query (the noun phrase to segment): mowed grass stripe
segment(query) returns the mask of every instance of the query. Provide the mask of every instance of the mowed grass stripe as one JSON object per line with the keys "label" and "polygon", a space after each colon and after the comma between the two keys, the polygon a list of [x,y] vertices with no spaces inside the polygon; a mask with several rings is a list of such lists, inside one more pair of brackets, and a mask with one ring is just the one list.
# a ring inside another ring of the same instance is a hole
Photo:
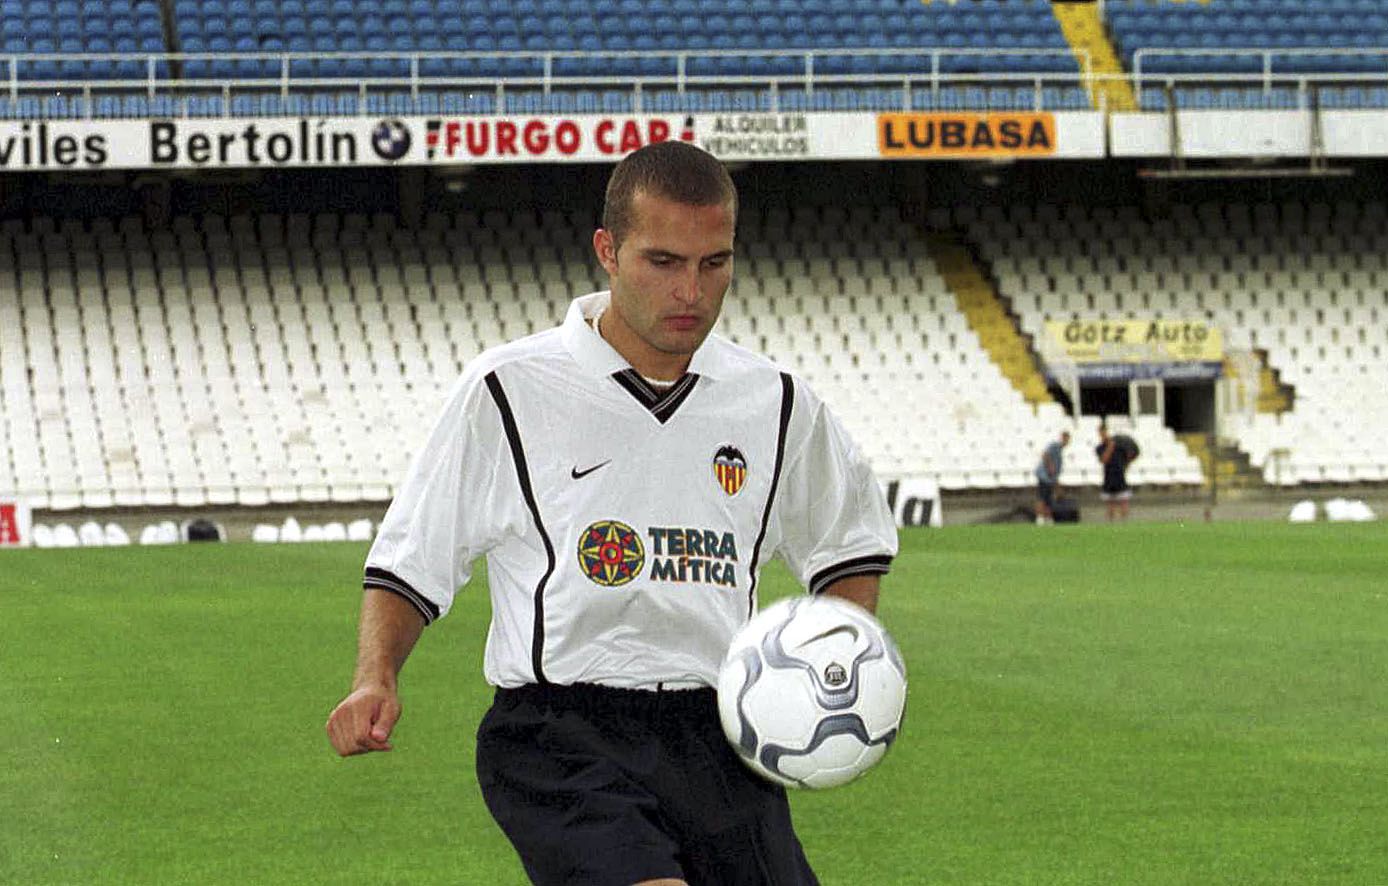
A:
{"label": "mowed grass stripe", "polygon": [[[1385,711],[1388,533],[1382,526],[1199,525],[960,528],[907,532],[881,608],[912,669],[906,732],[878,771],[842,790],[793,796],[800,835],[824,883],[1387,883],[1388,716]],[[0,823],[0,883],[522,883],[523,872],[484,808],[472,774],[472,735],[491,694],[479,675],[489,606],[479,580],[460,597],[449,617],[428,630],[404,674],[404,713],[393,754],[342,761],[332,756],[321,729],[326,713],[348,686],[352,664],[362,545],[223,546],[154,549],[5,552],[0,590],[0,713],[14,729],[0,752],[0,794],[20,800]],[[782,569],[772,568],[765,583],[768,598],[796,590]]]}
{"label": "mowed grass stripe", "polygon": [[[1379,749],[1388,734],[1381,707],[1372,703],[1384,669],[1384,588],[1372,564],[1384,562],[1383,528],[1250,526],[1060,527],[1045,533],[1029,527],[944,531],[931,544],[950,566],[932,593],[926,637],[917,637],[913,687],[948,731],[935,737],[941,779],[960,791],[947,803],[927,808],[944,830],[973,813],[921,882],[1322,882],[1321,877],[1367,883],[1388,881],[1388,871],[1368,834],[1388,822],[1381,788],[1386,770]],[[1351,811],[1328,800],[1333,796],[1363,800]]]}

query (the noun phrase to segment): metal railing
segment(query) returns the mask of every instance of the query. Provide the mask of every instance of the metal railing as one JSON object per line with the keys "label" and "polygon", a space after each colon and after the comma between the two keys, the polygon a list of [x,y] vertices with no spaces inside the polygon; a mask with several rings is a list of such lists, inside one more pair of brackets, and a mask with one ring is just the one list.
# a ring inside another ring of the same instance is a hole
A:
{"label": "metal railing", "polygon": [[[367,113],[366,99],[373,94],[406,93],[415,101],[422,93],[467,92],[494,97],[494,111],[505,111],[508,97],[520,91],[549,95],[555,91],[616,90],[631,92],[633,111],[642,111],[646,93],[661,90],[673,91],[757,89],[767,95],[771,111],[779,110],[781,93],[792,89],[812,96],[817,89],[839,87],[903,89],[903,107],[909,109],[912,90],[928,89],[936,95],[956,84],[1030,86],[1040,109],[1045,86],[1077,85],[1091,69],[1087,50],[1079,54],[1080,73],[1045,72],[980,74],[954,70],[978,67],[979,59],[1003,56],[1055,58],[1073,62],[1077,57],[1068,50],[1022,49],[979,50],[946,48],[896,49],[854,49],[567,52],[433,52],[46,54],[0,56],[7,78],[2,88],[13,101],[22,96],[59,96],[83,99],[85,117],[93,116],[93,97],[137,93],[147,97],[220,96],[223,114],[229,114],[232,97],[241,95],[290,97],[317,92],[355,93],[361,113]],[[28,75],[41,66],[95,62],[138,64],[144,72],[140,79],[31,79]],[[274,66],[274,77],[186,76],[190,63]],[[307,76],[302,69],[316,63],[398,69],[396,76]],[[469,77],[427,73],[463,63],[501,67],[529,73]],[[570,72],[579,64],[595,69],[604,64],[669,68],[663,73],[626,73],[618,77]],[[733,75],[700,72],[731,59],[781,68],[774,72]],[[844,59],[867,59],[904,72],[825,73],[825,69],[842,68]]]}
{"label": "metal railing", "polygon": [[[1160,87],[1168,99],[1198,89],[1246,89],[1235,106],[1309,110],[1320,88],[1361,86],[1388,87],[1388,48],[1343,50],[1303,49],[1203,49],[1147,48],[1136,51],[1132,75],[1095,75],[1084,50],[1078,54],[1078,71],[978,72],[979,59],[1001,56],[1075,58],[1068,50],[1017,49],[979,50],[928,47],[915,49],[698,50],[674,52],[441,52],[37,54],[0,56],[0,96],[82,99],[73,113],[53,112],[68,118],[94,117],[96,97],[140,95],[149,98],[220,98],[220,110],[190,112],[199,116],[230,115],[233,96],[300,98],[322,94],[353,95],[358,99],[355,113],[368,114],[367,98],[381,96],[462,95],[466,99],[484,98],[488,112],[506,112],[517,95],[612,91],[629,93],[631,112],[670,109],[650,107],[652,93],[757,92],[757,110],[781,111],[786,93],[797,95],[791,109],[804,110],[804,98],[825,89],[900,90],[900,109],[911,110],[920,91],[928,91],[937,102],[951,90],[974,87],[1013,87],[1008,109],[1042,109],[1047,88],[1082,89],[1102,100],[1103,92],[1094,88],[1114,79],[1130,84],[1141,104],[1151,104],[1151,87]],[[1261,73],[1151,73],[1150,59],[1168,55],[1201,56],[1245,56],[1258,59]],[[1306,56],[1375,58],[1385,62],[1382,73],[1281,73],[1274,70],[1277,58]],[[95,61],[137,64],[142,76],[124,79],[28,79],[35,66]],[[400,76],[309,76],[303,69],[320,62],[398,65]],[[272,65],[276,74],[256,77],[185,76],[188,63]],[[432,73],[457,61],[532,70],[520,75],[457,76]],[[575,62],[596,70],[602,65],[668,65],[668,72],[609,76],[571,73]],[[780,71],[733,75],[707,72],[731,59],[780,66]],[[885,69],[875,73],[843,73],[845,59],[869,59]],[[1000,108],[990,100],[973,104]],[[191,115],[184,103],[179,115]]]}
{"label": "metal railing", "polygon": [[[275,96],[284,100],[349,95],[357,98],[355,114],[372,114],[369,97],[407,95],[416,102],[422,95],[464,95],[467,99],[490,98],[486,113],[536,112],[528,100],[537,94],[552,96],[568,90],[577,91],[602,87],[619,88],[630,97],[624,111],[635,113],[670,111],[657,105],[664,90],[686,97],[701,94],[755,93],[759,112],[805,111],[804,98],[833,89],[879,90],[896,95],[890,102],[880,95],[862,105],[874,110],[920,110],[920,93],[930,93],[935,104],[958,98],[958,90],[1014,87],[1004,100],[978,100],[955,109],[987,107],[1014,110],[1040,110],[1047,105],[1047,89],[1060,87],[1083,91],[1084,83],[1074,75],[1032,74],[971,74],[930,76],[821,75],[812,85],[797,78],[770,79],[752,76],[718,76],[675,78],[578,78],[551,81],[552,90],[539,92],[540,81],[521,78],[420,80],[416,92],[408,80],[377,79],[371,80],[314,79],[295,80],[289,91],[257,81],[224,82],[214,86],[189,84],[178,90],[162,89],[142,98],[166,97],[183,104],[179,116],[195,116],[186,100],[217,97],[222,109],[214,116],[235,116],[233,98]],[[61,116],[87,118],[97,116],[97,96],[130,94],[119,80],[97,84],[77,83],[75,89],[44,92],[43,98],[64,97],[82,100],[82,113]],[[20,95],[41,99],[36,93],[21,91]]]}
{"label": "metal railing", "polygon": [[[1130,79],[1141,108],[1153,90],[1158,88],[1168,106],[1172,99],[1179,101],[1194,92],[1226,93],[1233,91],[1237,100],[1231,107],[1250,110],[1299,110],[1326,109],[1326,91],[1362,87],[1388,89],[1388,71],[1378,74],[1352,73],[1280,74],[1219,74],[1201,73],[1179,74],[1145,74],[1141,80],[1134,74]],[[1329,104],[1333,107],[1349,107],[1333,97]]]}
{"label": "metal railing", "polygon": [[[1185,48],[1147,47],[1136,50],[1133,55],[1132,76],[1136,88],[1141,88],[1145,77],[1157,76],[1163,79],[1171,75],[1166,73],[1156,74],[1149,72],[1144,75],[1144,66],[1149,59],[1165,57],[1222,57],[1247,58],[1258,61],[1262,72],[1253,76],[1261,76],[1264,82],[1270,84],[1275,76],[1274,61],[1280,58],[1369,58],[1382,60],[1382,74],[1388,74],[1388,48],[1330,48],[1318,47],[1282,48]],[[1241,74],[1231,72],[1220,76],[1237,77]],[[1359,75],[1376,73],[1365,71]]]}

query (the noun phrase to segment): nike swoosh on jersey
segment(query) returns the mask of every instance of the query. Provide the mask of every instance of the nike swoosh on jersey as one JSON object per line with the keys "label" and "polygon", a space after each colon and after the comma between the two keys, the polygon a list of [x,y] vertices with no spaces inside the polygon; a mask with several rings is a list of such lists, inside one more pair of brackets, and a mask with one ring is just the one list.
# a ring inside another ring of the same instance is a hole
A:
{"label": "nike swoosh on jersey", "polygon": [[581,478],[609,464],[611,459],[600,463],[581,471],[575,465],[571,470],[571,477],[576,480]]}

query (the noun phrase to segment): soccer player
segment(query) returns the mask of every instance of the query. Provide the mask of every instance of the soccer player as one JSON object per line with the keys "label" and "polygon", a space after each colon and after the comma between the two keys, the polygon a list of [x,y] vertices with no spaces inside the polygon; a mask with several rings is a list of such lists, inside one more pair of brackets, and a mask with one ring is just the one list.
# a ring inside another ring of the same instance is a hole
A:
{"label": "soccer player", "polygon": [[756,609],[759,573],[767,560],[780,555],[810,592],[838,595],[874,611],[880,581],[897,549],[895,523],[868,466],[834,417],[800,379],[711,332],[732,279],[737,193],[723,165],[699,148],[676,142],[651,145],[626,157],[612,173],[593,249],[610,278],[610,290],[576,298],[561,326],[488,351],[470,363],[392,503],[367,558],[355,685],[326,723],[333,746],[342,755],[388,750],[399,711],[397,674],[425,625],[446,614],[477,556],[486,555],[493,614],[484,657],[484,677],[498,689],[477,733],[477,776],[485,801],[534,882],[542,884],[816,884],[792,827],[785,791],[755,777],[739,762],[720,731],[713,685],[730,639]]}

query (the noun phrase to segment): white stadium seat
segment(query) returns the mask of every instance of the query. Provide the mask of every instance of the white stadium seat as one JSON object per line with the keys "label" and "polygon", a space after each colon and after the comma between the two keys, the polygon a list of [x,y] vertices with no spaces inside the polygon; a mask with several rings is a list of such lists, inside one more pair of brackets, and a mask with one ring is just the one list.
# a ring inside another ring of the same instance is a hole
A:
{"label": "white stadium seat", "polygon": [[[385,501],[459,371],[481,349],[558,322],[571,297],[601,282],[587,242],[588,217],[537,229],[533,215],[490,211],[484,215],[431,213],[421,229],[397,228],[387,215],[180,216],[164,231],[148,231],[137,217],[56,226],[43,219],[0,226],[0,252],[20,257],[13,274],[0,274],[0,445],[0,490],[14,489],[40,508]],[[1295,409],[1271,423],[1258,418],[1235,430],[1251,461],[1272,483],[1383,481],[1388,461],[1377,454],[1388,425],[1380,394],[1388,385],[1388,267],[1380,248],[1388,219],[1359,207],[1202,206],[1150,221],[1137,210],[1042,205],[955,213],[1028,334],[1038,334],[1047,318],[1191,313],[1220,324],[1231,347],[1263,347],[1273,368],[1296,387]],[[897,207],[786,210],[748,206],[740,219],[738,280],[725,311],[721,331],[809,375],[883,474],[937,474],[947,490],[1028,486],[1039,450],[1067,421],[1055,403],[1030,408],[990,360],[925,249],[924,234],[902,222]],[[1143,482],[1199,483],[1199,464],[1160,422],[1137,425]],[[1069,479],[1088,484],[1099,480],[1093,459],[1075,458]],[[855,218],[864,235],[845,242],[831,234]],[[1341,413],[1346,402],[1362,404],[1349,423]]]}
{"label": "white stadium seat", "polygon": [[[1296,389],[1295,407],[1283,417],[1291,461],[1274,463],[1252,422],[1231,430],[1269,483],[1352,482],[1380,476],[1382,464],[1364,457],[1358,437],[1381,441],[1388,430],[1388,418],[1378,405],[1388,382],[1388,325],[1382,323],[1388,274],[1375,239],[1386,231],[1383,217],[1353,212],[1314,215],[1298,203],[1256,206],[1204,204],[1195,213],[1176,205],[1171,219],[1145,220],[1133,208],[1125,218],[1130,236],[1082,238],[1071,227],[1039,225],[1013,230],[985,217],[966,223],[973,240],[995,255],[1076,258],[1083,249],[1096,268],[1126,264],[1129,273],[1083,274],[1066,284],[1094,295],[1097,311],[1144,294],[1150,310],[1202,317],[1222,327],[1228,349],[1265,349],[1269,365]],[[1021,271],[1027,261],[1009,257],[997,277],[1026,331],[1037,334],[1045,321],[1073,309],[1068,293],[1052,291],[1043,274]],[[1338,426],[1346,403],[1356,404],[1352,433],[1320,434],[1321,429]],[[1190,464],[1172,465],[1174,482],[1198,481],[1198,468]],[[1104,209],[1075,210],[1079,218],[1098,221]],[[1318,245],[1304,232],[1330,229]],[[1192,267],[1210,275],[1202,282]],[[1141,467],[1149,471],[1154,465],[1145,457]]]}

